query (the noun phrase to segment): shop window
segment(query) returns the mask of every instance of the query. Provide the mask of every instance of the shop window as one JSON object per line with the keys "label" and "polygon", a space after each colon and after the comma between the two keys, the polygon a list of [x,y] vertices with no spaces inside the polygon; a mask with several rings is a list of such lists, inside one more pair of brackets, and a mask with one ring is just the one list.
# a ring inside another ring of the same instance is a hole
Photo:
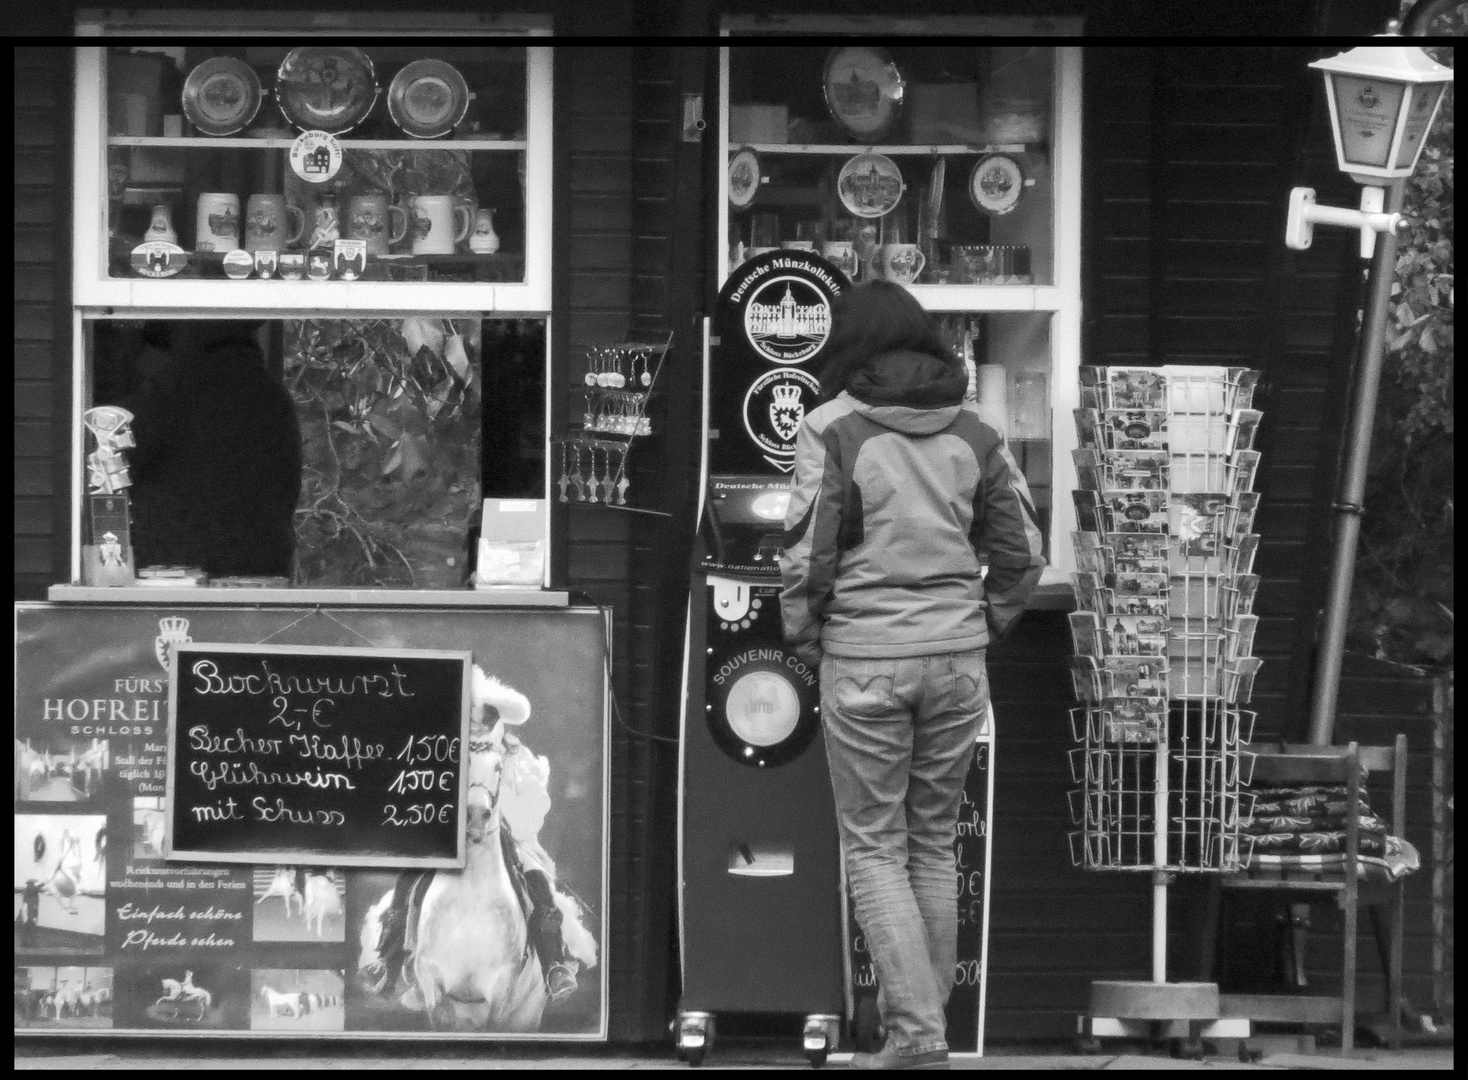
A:
{"label": "shop window", "polygon": [[764,34],[870,33],[873,28],[839,16],[729,17],[724,28],[741,39],[722,51],[720,116],[722,144],[714,270],[720,282],[751,256],[782,247],[819,251],[856,281],[882,278],[903,285],[936,317],[950,346],[970,370],[971,391],[985,417],[1006,436],[1036,500],[1049,562],[1041,592],[1044,602],[1062,601],[1072,567],[1070,544],[1055,542],[1074,528],[1073,417],[1079,366],[1080,272],[1080,49],[1036,42],[1009,45],[998,32],[1033,34],[1047,31],[1024,20],[954,17],[944,23],[950,37],[997,43],[954,45],[906,40],[897,19],[879,45],[859,43],[765,45],[754,39]]}
{"label": "shop window", "polygon": [[[470,585],[482,499],[540,498],[544,487],[545,321],[410,317],[252,320],[98,320],[87,324],[90,352],[88,405],[120,404],[135,414],[130,488],[132,541],[137,570],[149,575],[161,565],[208,569],[213,578],[300,588],[455,589]],[[298,493],[282,508],[279,489]]]}

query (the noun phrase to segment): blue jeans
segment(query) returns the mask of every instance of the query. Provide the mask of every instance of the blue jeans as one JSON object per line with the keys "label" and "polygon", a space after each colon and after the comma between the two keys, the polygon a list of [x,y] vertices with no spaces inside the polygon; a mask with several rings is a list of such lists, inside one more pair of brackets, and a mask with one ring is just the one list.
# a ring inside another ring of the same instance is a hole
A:
{"label": "blue jeans", "polygon": [[821,698],[827,753],[850,890],[879,982],[879,1009],[890,1043],[902,1056],[946,1048],[944,1007],[954,984],[957,934],[955,832],[962,791],[989,696],[984,650],[890,659],[858,659],[824,655],[821,666]]}

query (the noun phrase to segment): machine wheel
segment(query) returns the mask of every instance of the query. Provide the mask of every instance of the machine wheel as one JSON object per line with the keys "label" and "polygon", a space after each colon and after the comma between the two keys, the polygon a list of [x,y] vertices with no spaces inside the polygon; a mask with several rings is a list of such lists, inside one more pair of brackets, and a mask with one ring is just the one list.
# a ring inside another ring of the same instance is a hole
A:
{"label": "machine wheel", "polygon": [[812,1068],[818,1069],[823,1067],[827,1060],[829,1048],[823,1048],[819,1050],[807,1050],[807,1056]]}
{"label": "machine wheel", "polygon": [[1196,1037],[1185,1037],[1170,1040],[1169,1050],[1172,1057],[1181,1059],[1202,1061],[1204,1057],[1202,1041]]}
{"label": "machine wheel", "polygon": [[855,1005],[855,1013],[853,1021],[853,1037],[856,1051],[866,1053],[876,1053],[880,1048],[880,1018],[876,998],[872,996],[865,996],[858,999]]}
{"label": "machine wheel", "polygon": [[1100,1039],[1092,1035],[1078,1035],[1075,1040],[1075,1048],[1078,1053],[1090,1056],[1100,1054],[1102,1047]]}
{"label": "machine wheel", "polygon": [[1237,1052],[1239,1061],[1246,1064],[1253,1063],[1257,1063],[1262,1059],[1263,1053],[1261,1049],[1256,1049],[1251,1047],[1247,1040],[1240,1039],[1238,1043],[1238,1048]]}
{"label": "machine wheel", "polygon": [[683,1057],[691,1067],[698,1067],[702,1065],[706,1049],[703,1045],[698,1047],[691,1048],[683,1052]]}

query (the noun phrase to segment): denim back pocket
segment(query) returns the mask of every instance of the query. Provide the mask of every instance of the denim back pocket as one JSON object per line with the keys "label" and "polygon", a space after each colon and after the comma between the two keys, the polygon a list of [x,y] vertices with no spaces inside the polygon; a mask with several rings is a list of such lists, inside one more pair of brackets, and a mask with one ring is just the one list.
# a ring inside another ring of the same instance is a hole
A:
{"label": "denim back pocket", "polygon": [[984,649],[952,655],[953,673],[953,691],[956,708],[976,713],[986,707],[989,697],[989,689]]}
{"label": "denim back pocket", "polygon": [[875,718],[884,716],[892,712],[895,663],[887,660],[868,660],[831,657],[834,706],[843,714],[855,717]]}

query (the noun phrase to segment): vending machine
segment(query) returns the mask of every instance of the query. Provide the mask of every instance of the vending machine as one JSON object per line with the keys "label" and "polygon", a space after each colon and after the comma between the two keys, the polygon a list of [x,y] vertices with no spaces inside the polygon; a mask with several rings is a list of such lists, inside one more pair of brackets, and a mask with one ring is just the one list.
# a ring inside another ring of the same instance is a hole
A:
{"label": "vending machine", "polygon": [[679,923],[683,990],[674,1032],[680,1056],[697,1065],[713,1043],[715,1018],[720,1013],[790,1013],[804,1016],[803,1046],[813,1065],[822,1064],[839,1039],[849,977],[840,849],[819,716],[819,676],[783,644],[779,560],[798,425],[816,405],[834,299],[849,283],[835,266],[809,251],[780,249],[742,262],[721,289],[705,343],[702,493],[686,631],[679,801]]}

